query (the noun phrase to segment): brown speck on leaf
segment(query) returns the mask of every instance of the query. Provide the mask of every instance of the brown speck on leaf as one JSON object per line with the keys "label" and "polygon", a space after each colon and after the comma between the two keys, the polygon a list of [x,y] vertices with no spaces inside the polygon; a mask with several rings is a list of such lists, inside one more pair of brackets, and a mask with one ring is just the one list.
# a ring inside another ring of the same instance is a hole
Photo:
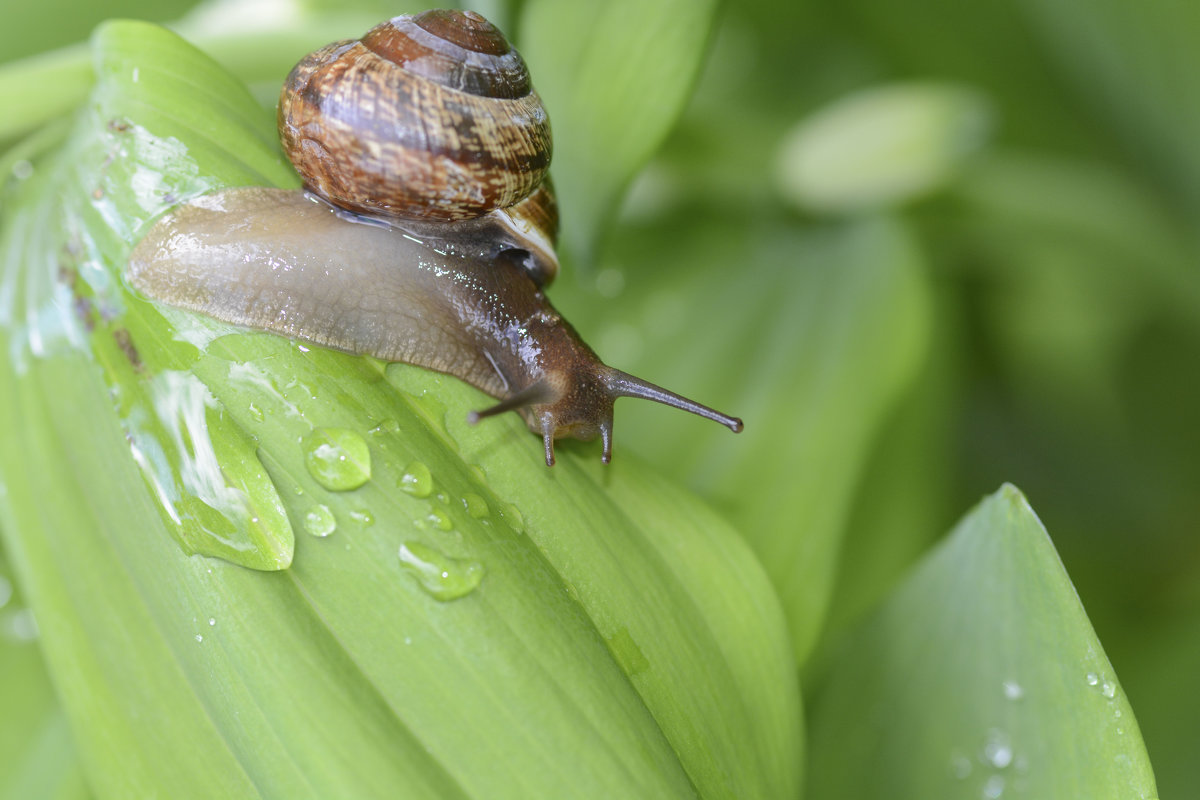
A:
{"label": "brown speck on leaf", "polygon": [[97,187],[92,193],[92,197],[96,200],[104,199],[104,192],[102,188]]}
{"label": "brown speck on leaf", "polygon": [[87,331],[91,332],[94,328],[96,323],[96,310],[91,300],[80,291],[80,277],[77,269],[68,264],[60,263],[57,275],[58,282],[68,287],[72,297],[72,310],[77,318]]}
{"label": "brown speck on leaf", "polygon": [[140,371],[143,365],[135,345],[133,343],[129,331],[125,328],[118,328],[113,331],[113,337],[116,342],[128,360],[135,370]]}
{"label": "brown speck on leaf", "polygon": [[73,305],[73,309],[75,314],[80,320],[84,327],[89,333],[93,331],[95,326],[95,312],[94,307],[91,302],[87,298],[76,296]]}
{"label": "brown speck on leaf", "polygon": [[129,123],[124,120],[116,118],[111,118],[107,124],[108,130],[117,133],[123,133],[128,131],[130,127]]}

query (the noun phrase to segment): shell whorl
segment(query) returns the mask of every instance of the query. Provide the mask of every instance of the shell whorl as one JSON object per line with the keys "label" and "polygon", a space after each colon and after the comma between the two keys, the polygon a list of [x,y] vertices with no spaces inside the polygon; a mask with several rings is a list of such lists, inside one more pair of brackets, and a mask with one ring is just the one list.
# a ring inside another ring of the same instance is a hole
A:
{"label": "shell whorl", "polygon": [[453,220],[473,218],[517,204],[536,189],[545,177],[552,152],[548,117],[532,86],[523,60],[494,26],[474,12],[431,11],[394,18],[372,29],[359,40],[336,42],[310,54],[292,70],[281,92],[278,119],[283,148],[310,190],[342,208],[358,213],[402,219]]}

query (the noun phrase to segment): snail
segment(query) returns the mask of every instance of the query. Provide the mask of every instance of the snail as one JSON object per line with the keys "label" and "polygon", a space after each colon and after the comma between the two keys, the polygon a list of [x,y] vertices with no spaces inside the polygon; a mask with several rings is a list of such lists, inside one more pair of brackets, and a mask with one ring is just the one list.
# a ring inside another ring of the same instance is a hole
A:
{"label": "snail", "polygon": [[602,462],[611,460],[613,404],[618,397],[638,397],[677,407],[741,431],[743,422],[603,364],[542,293],[559,268],[554,246],[558,215],[547,173],[552,149],[548,119],[521,57],[489,21],[472,12],[431,11],[385,21],[357,40],[332,43],[299,61],[281,90],[278,121],[283,148],[305,183],[303,191],[242,186],[202,196],[161,216],[132,252],[127,272],[131,285],[148,298],[249,328],[265,330],[339,350],[413,364],[454,375],[499,400],[495,406],[469,414],[470,422],[509,410],[520,411],[530,429],[543,438],[546,465],[554,465],[554,438],[602,439]]}

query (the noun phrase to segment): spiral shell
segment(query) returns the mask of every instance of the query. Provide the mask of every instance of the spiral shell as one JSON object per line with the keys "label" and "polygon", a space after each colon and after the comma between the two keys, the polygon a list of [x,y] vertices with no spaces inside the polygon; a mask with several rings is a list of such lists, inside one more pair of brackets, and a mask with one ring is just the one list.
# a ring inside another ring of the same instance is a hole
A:
{"label": "spiral shell", "polygon": [[549,121],[522,58],[492,24],[476,13],[440,10],[396,17],[370,30],[360,40],[336,42],[309,55],[292,70],[281,92],[278,121],[283,148],[310,190],[340,207],[362,214],[402,219],[433,220],[465,220],[519,203],[543,182],[552,154]]}

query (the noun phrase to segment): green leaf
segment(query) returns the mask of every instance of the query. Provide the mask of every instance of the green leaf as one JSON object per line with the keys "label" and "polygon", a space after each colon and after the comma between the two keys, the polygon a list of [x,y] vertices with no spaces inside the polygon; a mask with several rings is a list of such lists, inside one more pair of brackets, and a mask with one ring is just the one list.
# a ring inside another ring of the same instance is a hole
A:
{"label": "green leaf", "polygon": [[812,796],[847,798],[1007,797],[1012,795],[1049,798],[1118,797],[1155,798],[1154,777],[1130,705],[1044,528],[1018,490],[1006,485],[979,505],[934,552],[922,562],[832,664],[832,677],[812,714]]}
{"label": "green leaf", "polygon": [[1118,0],[1025,0],[1018,4],[1032,28],[1047,44],[1062,73],[1108,128],[1123,138],[1136,158],[1158,177],[1161,183],[1190,202],[1193,219],[1200,205],[1200,157],[1194,144],[1200,133],[1200,111],[1195,104],[1180,100],[1200,93],[1200,56],[1195,45],[1200,38],[1200,7],[1193,3],[1165,2],[1130,5]]}
{"label": "green leaf", "polygon": [[563,3],[552,0],[531,0],[524,4],[518,42],[550,115],[556,142],[552,170],[556,187],[571,201],[562,203],[562,248],[578,262],[593,260],[597,243],[630,181],[661,144],[685,105],[705,53],[718,3],[713,0],[620,0],[604,3]]}
{"label": "green leaf", "polygon": [[714,213],[706,217],[690,208],[672,227],[664,220],[643,237],[627,233],[613,255],[623,265],[624,289],[615,300],[568,285],[553,287],[555,300],[608,362],[745,419],[745,431],[736,437],[687,416],[652,407],[618,404],[614,440],[618,452],[632,448],[718,502],[759,555],[783,599],[799,660],[806,659],[825,619],[845,525],[870,446],[888,412],[916,375],[928,350],[930,303],[924,256],[909,227],[892,217],[865,218],[820,228],[765,224]]}
{"label": "green leaf", "polygon": [[75,46],[0,66],[0,101],[8,111],[0,120],[0,143],[15,136],[31,130],[38,124],[47,121],[54,114],[73,107],[85,93],[92,80],[92,71],[82,46]]}
{"label": "green leaf", "polygon": [[[11,572],[0,550],[0,677],[0,708],[5,709],[0,729],[0,798],[56,798],[63,800],[88,797],[81,769],[72,744],[66,718],[50,684],[36,641],[37,627],[31,611],[14,587]],[[0,508],[8,501],[0,491]]]}
{"label": "green leaf", "polygon": [[786,137],[780,151],[778,182],[783,195],[799,209],[833,214],[866,211],[896,205],[938,189],[956,175],[964,161],[983,146],[991,129],[991,109],[983,96],[971,88],[944,83],[929,82],[885,85],[847,95],[800,121]]}
{"label": "green leaf", "polygon": [[[94,791],[108,796],[386,796],[402,785],[406,796],[534,796],[777,797],[797,794],[802,750],[796,677],[779,604],[752,554],[720,518],[628,457],[603,472],[595,448],[565,449],[553,471],[540,462],[540,444],[514,414],[468,427],[465,413],[488,400],[453,378],[252,334],[143,301],[120,278],[129,249],[152,216],[190,195],[235,182],[295,185],[274,144],[270,111],[256,106],[241,87],[175,36],[153,26],[124,22],[104,26],[95,37],[98,84],[61,155],[38,163],[5,205],[0,284],[0,351],[7,360],[0,388],[0,484],[7,493],[0,530],[41,626],[43,648]],[[307,452],[336,442],[370,479],[327,487],[306,462]],[[278,520],[299,532],[290,569],[264,573],[233,565],[268,566],[287,539]],[[224,556],[189,555],[169,533],[178,527],[212,537],[203,547],[175,532],[190,549]],[[238,514],[208,502],[229,492],[243,501]],[[453,586],[432,580],[423,565],[440,564]]]}

